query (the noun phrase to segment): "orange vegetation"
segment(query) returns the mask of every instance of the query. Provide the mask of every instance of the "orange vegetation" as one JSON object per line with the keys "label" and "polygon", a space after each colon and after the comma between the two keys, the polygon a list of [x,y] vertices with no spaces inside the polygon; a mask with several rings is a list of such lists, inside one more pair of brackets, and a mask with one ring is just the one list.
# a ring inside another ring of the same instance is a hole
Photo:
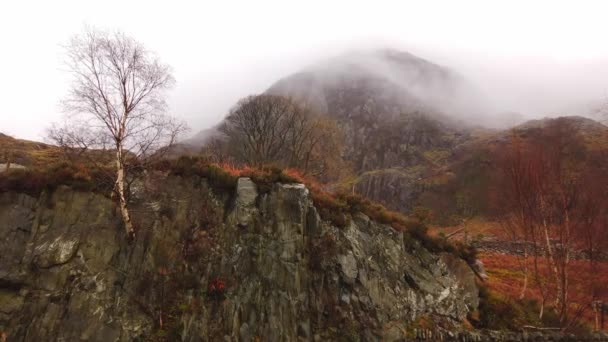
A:
{"label": "orange vegetation", "polygon": [[[571,273],[569,279],[572,289],[571,294],[572,298],[570,312],[590,327],[594,327],[595,317],[590,304],[595,298],[608,302],[608,287],[602,284],[608,284],[608,261],[598,262],[592,266],[588,260],[572,260],[572,269],[577,271]],[[485,265],[489,278],[485,283],[489,290],[493,291],[513,300],[519,300],[524,280],[524,276],[521,259],[513,255],[483,252],[478,255]],[[531,278],[524,299],[541,301],[542,297]]]}

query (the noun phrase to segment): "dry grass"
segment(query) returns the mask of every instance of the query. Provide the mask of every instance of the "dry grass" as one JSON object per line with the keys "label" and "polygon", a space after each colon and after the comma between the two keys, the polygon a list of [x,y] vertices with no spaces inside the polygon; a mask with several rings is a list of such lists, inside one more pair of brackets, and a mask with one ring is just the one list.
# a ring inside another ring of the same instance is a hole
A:
{"label": "dry grass", "polygon": [[113,181],[111,176],[113,173],[111,169],[92,167],[88,165],[82,164],[57,163],[44,168],[26,169],[16,169],[6,172],[0,173],[0,192],[20,192],[29,194],[35,196],[46,190],[52,190],[61,185],[67,185],[79,190],[109,193],[113,186]]}
{"label": "dry grass", "polygon": [[[571,260],[572,270],[569,278],[570,286],[571,306],[570,311],[575,315],[580,316],[580,321],[589,327],[593,327],[594,315],[590,306],[592,299],[592,292],[595,291],[597,298],[608,301],[608,287],[601,285],[608,283],[608,261],[600,262],[592,268],[588,260]],[[484,262],[489,278],[485,284],[489,290],[511,301],[518,301],[523,286],[524,274],[518,257],[509,254],[487,253],[479,253],[479,258]],[[541,294],[530,277],[527,291],[525,293],[525,300],[532,300],[538,302],[542,300]],[[541,266],[541,274],[550,274],[545,266]]]}
{"label": "dry grass", "polygon": [[[467,233],[469,238],[480,237],[493,237],[502,238],[504,235],[504,231],[498,222],[485,220],[483,217],[474,217],[466,222]],[[463,228],[462,223],[457,225],[445,226],[434,226],[429,229],[429,233],[432,235],[438,235],[441,233],[448,235],[457,231]],[[452,240],[462,240],[464,233],[458,233],[453,236]]]}

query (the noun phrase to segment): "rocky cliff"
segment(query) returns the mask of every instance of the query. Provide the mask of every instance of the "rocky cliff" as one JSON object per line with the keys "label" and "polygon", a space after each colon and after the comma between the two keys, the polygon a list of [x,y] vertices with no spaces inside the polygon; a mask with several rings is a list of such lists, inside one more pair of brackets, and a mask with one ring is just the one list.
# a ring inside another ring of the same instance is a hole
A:
{"label": "rocky cliff", "polygon": [[136,241],[127,242],[112,200],[99,194],[75,191],[65,186],[36,198],[20,193],[0,193],[0,330],[6,333],[9,341],[216,341],[306,341],[337,340],[392,341],[414,336],[421,321],[454,331],[461,328],[466,315],[478,306],[478,296],[474,276],[465,262],[448,254],[432,254],[415,241],[385,225],[378,224],[361,214],[354,215],[349,227],[337,228],[320,219],[305,186],[298,184],[274,184],[271,189],[259,189],[249,178],[240,178],[235,193],[212,190],[204,178],[168,176],[156,174],[132,187],[133,214],[138,230]]}

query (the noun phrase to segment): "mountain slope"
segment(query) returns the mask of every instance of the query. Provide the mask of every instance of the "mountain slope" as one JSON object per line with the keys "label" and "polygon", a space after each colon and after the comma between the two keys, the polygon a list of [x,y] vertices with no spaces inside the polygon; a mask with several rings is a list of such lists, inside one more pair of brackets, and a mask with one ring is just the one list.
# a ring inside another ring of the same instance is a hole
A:
{"label": "mountain slope", "polygon": [[492,217],[496,206],[503,191],[504,159],[512,150],[515,141],[522,145],[535,146],[555,146],[559,143],[572,150],[567,152],[575,153],[583,163],[582,167],[608,170],[608,127],[591,119],[578,116],[563,117],[532,120],[507,130],[485,131],[478,134],[471,134],[471,139],[455,148],[446,164],[445,172],[436,177],[422,180],[426,185],[416,200],[416,204],[431,208],[443,222],[449,222],[450,218],[461,216],[465,208],[471,214],[486,217]]}
{"label": "mountain slope", "polygon": [[268,93],[290,96],[313,106],[320,112],[331,116],[338,121],[346,136],[346,157],[353,162],[354,170],[358,172],[396,167],[408,167],[423,162],[419,152],[429,149],[450,147],[462,132],[461,115],[481,111],[478,109],[464,108],[462,98],[465,93],[476,93],[462,77],[444,68],[404,52],[388,50],[349,53],[335,58],[283,79],[269,88]]}
{"label": "mountain slope", "polygon": [[418,181],[442,170],[453,149],[469,139],[471,116],[477,116],[477,123],[484,122],[480,118],[485,109],[479,92],[457,73],[407,53],[393,50],[379,50],[350,53],[327,61],[280,80],[269,88],[268,93],[291,96],[336,119],[345,134],[345,158],[350,161],[357,176],[352,186],[356,191],[395,210],[409,211],[423,187]]}
{"label": "mountain slope", "polygon": [[320,111],[328,114],[338,119],[357,118],[364,120],[374,117],[393,118],[403,112],[423,112],[427,114],[447,113],[441,120],[449,119],[456,121],[481,114],[483,107],[479,92],[461,76],[450,70],[405,52],[385,49],[379,50],[352,52],[312,66],[300,72],[282,79],[270,87],[269,93],[291,96],[312,104]]}
{"label": "mountain slope", "polygon": [[7,159],[11,159],[10,162],[13,163],[23,165],[27,167],[32,166],[44,166],[57,160],[60,154],[60,149],[55,146],[32,141],[17,139],[7,135],[0,133],[0,164],[7,162]]}

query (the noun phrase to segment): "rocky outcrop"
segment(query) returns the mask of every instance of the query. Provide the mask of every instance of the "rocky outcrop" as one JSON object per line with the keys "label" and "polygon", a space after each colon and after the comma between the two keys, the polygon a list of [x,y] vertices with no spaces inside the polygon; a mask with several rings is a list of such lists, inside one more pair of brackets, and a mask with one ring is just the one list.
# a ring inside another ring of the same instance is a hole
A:
{"label": "rocky outcrop", "polygon": [[473,274],[464,261],[452,256],[432,254],[405,235],[360,214],[354,216],[349,226],[339,229],[320,219],[305,186],[298,184],[275,184],[270,192],[260,194],[252,181],[241,177],[235,193],[214,192],[202,178],[163,177],[156,177],[133,185],[132,212],[138,231],[136,240],[129,245],[112,201],[99,194],[79,192],[63,187],[37,198],[15,193],[0,193],[0,331],[6,331],[9,341],[135,341],[140,340],[225,341],[318,341],[333,340],[394,341],[414,336],[417,322],[421,320],[433,321],[438,328],[457,330],[469,312],[477,307],[477,291]]}

